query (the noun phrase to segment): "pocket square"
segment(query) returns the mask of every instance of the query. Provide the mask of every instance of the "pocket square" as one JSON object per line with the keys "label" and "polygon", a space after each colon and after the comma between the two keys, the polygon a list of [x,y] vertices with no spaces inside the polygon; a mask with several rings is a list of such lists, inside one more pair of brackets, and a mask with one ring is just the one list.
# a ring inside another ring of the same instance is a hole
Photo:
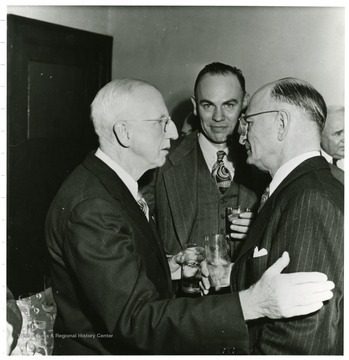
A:
{"label": "pocket square", "polygon": [[256,246],[253,253],[253,258],[255,258],[267,255],[268,253],[266,249],[264,248],[263,248],[259,250],[258,251],[258,246]]}

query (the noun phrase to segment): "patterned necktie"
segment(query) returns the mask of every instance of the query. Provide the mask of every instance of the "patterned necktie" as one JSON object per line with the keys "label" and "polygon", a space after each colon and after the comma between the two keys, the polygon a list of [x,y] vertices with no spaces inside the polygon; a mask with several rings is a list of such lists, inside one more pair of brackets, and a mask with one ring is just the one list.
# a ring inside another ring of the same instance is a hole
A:
{"label": "patterned necktie", "polygon": [[261,199],[260,204],[258,209],[258,213],[259,212],[265,203],[268,199],[269,197],[269,193],[270,189],[269,186],[268,186],[263,193]]}
{"label": "patterned necktie", "polygon": [[148,220],[149,220],[149,209],[145,199],[144,198],[140,192],[138,192],[138,198],[137,202],[140,208],[143,212]]}
{"label": "patterned necktie", "polygon": [[231,175],[229,171],[225,166],[223,160],[223,159],[226,154],[223,150],[217,152],[217,161],[213,166],[212,171],[212,175],[214,175],[217,186],[221,193],[223,195],[227,190],[230,186],[232,179]]}

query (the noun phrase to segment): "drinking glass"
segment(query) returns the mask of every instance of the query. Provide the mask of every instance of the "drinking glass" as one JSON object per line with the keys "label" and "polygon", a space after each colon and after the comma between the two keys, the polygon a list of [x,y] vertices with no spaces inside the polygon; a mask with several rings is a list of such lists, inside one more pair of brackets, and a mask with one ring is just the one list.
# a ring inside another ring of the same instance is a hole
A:
{"label": "drinking glass", "polygon": [[201,262],[204,258],[204,248],[194,243],[188,243],[185,250],[184,255],[184,260],[182,266],[182,290],[187,293],[196,294],[200,292],[200,288],[199,283],[201,279],[201,265],[200,267]]}
{"label": "drinking glass", "polygon": [[211,285],[217,289],[223,287],[229,286],[230,282],[231,260],[229,254],[229,247],[225,235],[219,234],[212,234],[210,235],[206,235],[204,239],[205,247],[205,252],[207,264],[207,267],[209,271],[209,278]]}

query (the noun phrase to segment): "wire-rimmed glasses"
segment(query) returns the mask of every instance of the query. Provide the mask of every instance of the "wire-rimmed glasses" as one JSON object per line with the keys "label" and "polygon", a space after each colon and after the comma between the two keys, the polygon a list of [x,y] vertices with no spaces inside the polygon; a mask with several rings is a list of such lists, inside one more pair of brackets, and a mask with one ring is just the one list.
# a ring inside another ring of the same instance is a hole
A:
{"label": "wire-rimmed glasses", "polygon": [[245,121],[249,118],[259,115],[269,113],[277,113],[281,111],[282,110],[267,110],[269,111],[265,111],[249,114],[244,114],[239,117],[239,121],[243,134],[247,134],[249,127],[250,122]]}
{"label": "wire-rimmed glasses", "polygon": [[163,117],[159,119],[152,119],[134,120],[123,120],[124,122],[128,122],[147,121],[160,122],[162,123],[164,128],[163,129],[165,133],[167,129],[168,123],[172,120],[170,115]]}

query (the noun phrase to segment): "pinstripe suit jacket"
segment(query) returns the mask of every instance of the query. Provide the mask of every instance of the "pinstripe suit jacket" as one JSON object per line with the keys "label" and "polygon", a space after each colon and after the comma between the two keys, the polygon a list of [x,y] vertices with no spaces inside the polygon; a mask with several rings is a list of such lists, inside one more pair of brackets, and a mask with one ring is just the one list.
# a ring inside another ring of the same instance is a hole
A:
{"label": "pinstripe suit jacket", "polygon": [[[174,145],[166,163],[159,171],[157,175],[156,186],[156,194],[155,198],[157,221],[160,234],[164,242],[166,251],[173,254],[181,251],[184,245],[190,241],[191,234],[197,220],[198,204],[198,184],[197,180],[200,172],[198,158],[202,157],[203,162],[208,178],[210,175],[202,155],[197,136],[198,132],[196,131],[191,134],[184,137],[180,143]],[[269,178],[255,168],[246,165],[244,153],[238,152],[244,150],[240,145],[232,151],[235,157],[234,161],[235,171],[234,180],[231,186],[235,186],[236,192],[238,192],[239,202],[243,206],[251,208],[258,206],[259,198]],[[214,232],[218,232],[217,228]],[[217,219],[219,215],[217,212]]]}
{"label": "pinstripe suit jacket", "polygon": [[[291,261],[283,272],[314,271],[324,272],[335,284],[334,297],[325,304],[322,309],[310,315],[284,320],[263,319],[250,322],[249,326],[250,336],[250,352],[256,354],[341,354],[343,335],[343,284],[344,250],[343,232],[344,224],[344,189],[342,184],[334,178],[325,159],[320,156],[305,160],[287,176],[264,205],[256,219],[234,265],[232,273],[232,285],[235,291],[247,288],[258,280],[266,269],[286,250],[289,252]],[[253,252],[257,245],[259,249],[266,248],[268,255],[253,258]]]}

